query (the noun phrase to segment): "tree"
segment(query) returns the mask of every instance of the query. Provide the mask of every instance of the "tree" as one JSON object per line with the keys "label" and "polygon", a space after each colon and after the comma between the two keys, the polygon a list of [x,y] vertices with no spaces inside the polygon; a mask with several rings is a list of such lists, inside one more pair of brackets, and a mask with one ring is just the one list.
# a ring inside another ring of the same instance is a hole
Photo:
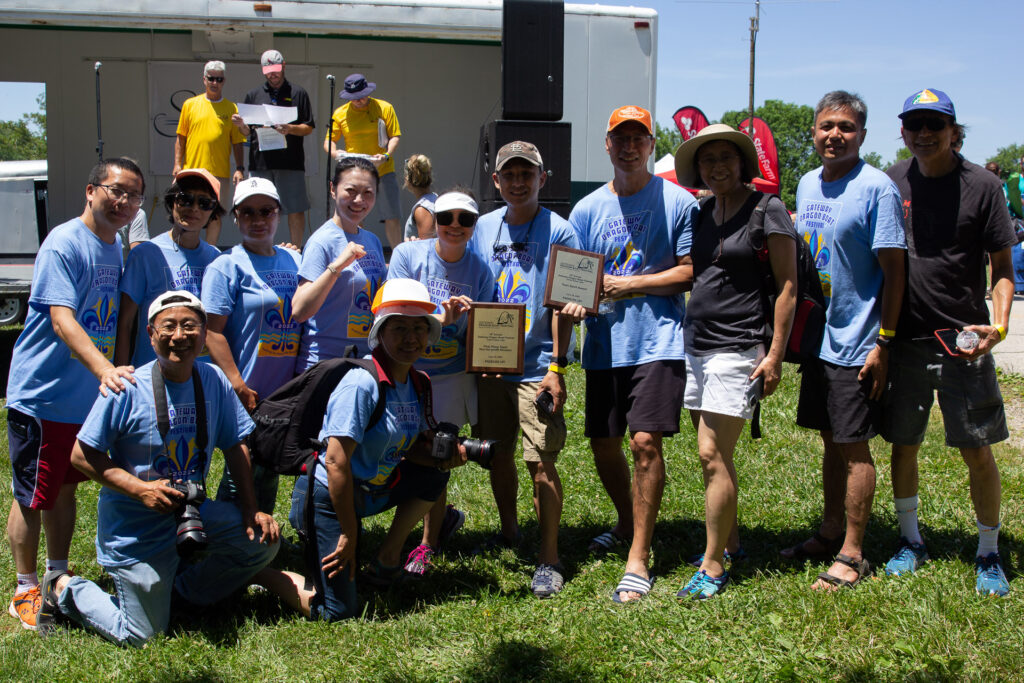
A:
{"label": "tree", "polygon": [[879,169],[884,170],[888,167],[883,160],[880,154],[876,152],[865,153],[862,157],[867,164]]}
{"label": "tree", "polygon": [[674,127],[663,126],[659,123],[655,123],[656,136],[655,161],[659,160],[667,154],[673,154],[675,150],[682,141],[682,136],[678,130]]}
{"label": "tree", "polygon": [[47,155],[46,120],[46,113],[45,92],[37,97],[38,112],[23,114],[18,121],[0,121],[0,161],[42,159],[46,159]]}
{"label": "tree", "polygon": [[1013,144],[1006,147],[999,148],[994,156],[986,160],[986,163],[990,162],[994,162],[998,163],[1001,171],[1001,177],[1005,179],[1012,174],[1020,171],[1019,164],[1020,159],[1024,156],[1024,145],[1020,144]]}
{"label": "tree", "polygon": [[[755,116],[762,118],[772,130],[778,152],[780,181],[780,196],[788,208],[795,209],[795,190],[800,178],[807,172],[819,166],[820,162],[814,151],[812,132],[814,120],[813,107],[784,102],[779,100],[766,100],[764,104],[755,110]],[[737,127],[749,114],[748,110],[742,111],[727,111],[722,116],[722,122]]]}

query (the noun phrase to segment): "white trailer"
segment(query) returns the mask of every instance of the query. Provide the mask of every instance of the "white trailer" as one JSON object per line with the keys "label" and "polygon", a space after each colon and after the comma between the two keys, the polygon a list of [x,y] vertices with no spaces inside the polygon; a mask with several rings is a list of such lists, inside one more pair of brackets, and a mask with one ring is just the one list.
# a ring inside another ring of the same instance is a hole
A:
{"label": "white trailer", "polygon": [[[263,81],[257,61],[263,50],[274,48],[286,55],[288,77],[308,89],[314,106],[316,129],[307,141],[307,185],[312,207],[307,219],[311,230],[325,221],[325,156],[320,149],[329,115],[339,102],[329,103],[328,73],[336,76],[339,89],[346,74],[360,72],[379,85],[375,95],[395,105],[403,132],[397,160],[425,152],[434,162],[437,187],[474,182],[480,127],[501,114],[501,1],[417,0],[356,0],[348,2],[265,0],[126,0],[116,3],[98,0],[0,0],[0,31],[5,57],[0,64],[0,81],[45,82],[47,99],[50,227],[80,213],[85,179],[96,158],[95,62],[101,62],[102,128],[105,156],[130,155],[146,170],[146,207],[153,235],[168,227],[158,198],[170,182],[176,111],[187,91],[202,92],[201,65],[214,57],[228,63],[225,95],[236,101]],[[654,110],[657,14],[649,9],[566,4],[565,13],[564,121],[572,122],[572,175],[574,199],[611,176],[602,140],[608,115],[614,107],[631,102]],[[221,244],[233,244],[238,234],[226,220]],[[413,199],[403,192],[403,210],[408,212]],[[383,233],[372,218],[367,227]]]}

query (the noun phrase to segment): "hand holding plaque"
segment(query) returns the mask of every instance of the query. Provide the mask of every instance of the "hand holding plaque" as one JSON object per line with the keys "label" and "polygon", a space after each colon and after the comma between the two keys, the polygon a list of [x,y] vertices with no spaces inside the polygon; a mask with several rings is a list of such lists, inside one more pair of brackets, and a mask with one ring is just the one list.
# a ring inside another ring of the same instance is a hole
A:
{"label": "hand holding plaque", "polygon": [[524,349],[526,310],[523,304],[480,303],[474,302],[470,305],[467,332],[467,352],[466,371],[472,373],[489,373],[515,375],[522,375],[524,368]]}
{"label": "hand holding plaque", "polygon": [[573,249],[560,245],[552,245],[548,262],[548,272],[543,305],[549,308],[560,309],[568,303],[575,303],[583,306],[587,313],[593,315],[597,313],[599,298],[602,287],[603,270],[605,256],[601,254]]}

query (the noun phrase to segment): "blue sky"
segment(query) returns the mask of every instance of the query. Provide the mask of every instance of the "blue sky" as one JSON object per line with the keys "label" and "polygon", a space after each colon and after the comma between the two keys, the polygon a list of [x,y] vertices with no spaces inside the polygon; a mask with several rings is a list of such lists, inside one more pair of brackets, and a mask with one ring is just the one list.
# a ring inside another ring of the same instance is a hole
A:
{"label": "blue sky", "polygon": [[[927,86],[945,91],[955,103],[958,121],[969,127],[963,152],[971,160],[982,163],[999,148],[1024,141],[1024,3],[1019,0],[762,0],[756,56],[755,107],[769,98],[813,106],[826,91],[843,88],[859,94],[868,105],[868,132],[862,152],[877,152],[888,162],[900,147],[898,115],[907,96]],[[655,119],[672,126],[671,116],[680,106],[697,105],[714,122],[726,111],[747,108],[749,72],[749,19],[754,13],[754,0],[603,0],[601,4],[651,7],[659,12],[658,79]]]}

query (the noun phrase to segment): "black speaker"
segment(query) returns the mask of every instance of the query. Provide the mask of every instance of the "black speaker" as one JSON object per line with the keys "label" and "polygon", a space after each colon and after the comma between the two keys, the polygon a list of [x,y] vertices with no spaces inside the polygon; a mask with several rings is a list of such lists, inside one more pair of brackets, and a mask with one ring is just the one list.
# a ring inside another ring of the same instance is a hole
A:
{"label": "black speaker", "polygon": [[548,178],[540,193],[540,202],[546,206],[553,202],[569,203],[571,196],[571,122],[508,121],[499,120],[490,122],[481,128],[479,149],[482,156],[480,160],[480,175],[478,181],[478,196],[482,202],[502,202],[499,192],[491,179],[498,151],[503,145],[516,140],[526,141],[536,145],[542,157]]}
{"label": "black speaker", "polygon": [[563,115],[564,0],[503,0],[502,45],[502,118],[546,121],[559,121]]}

